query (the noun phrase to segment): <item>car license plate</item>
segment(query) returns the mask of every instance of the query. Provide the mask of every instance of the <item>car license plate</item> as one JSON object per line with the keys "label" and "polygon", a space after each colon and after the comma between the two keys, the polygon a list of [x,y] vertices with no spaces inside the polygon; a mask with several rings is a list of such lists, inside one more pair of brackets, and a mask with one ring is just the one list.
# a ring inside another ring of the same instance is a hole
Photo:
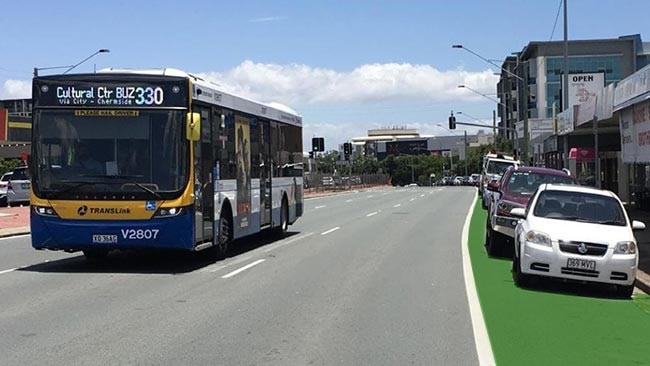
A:
{"label": "car license plate", "polygon": [[567,261],[567,266],[568,268],[579,269],[595,271],[596,269],[596,261],[576,258],[568,258]]}
{"label": "car license plate", "polygon": [[110,235],[101,234],[97,235],[93,235],[93,243],[99,243],[104,244],[117,243],[118,241],[118,236],[116,235]]}
{"label": "car license plate", "polygon": [[26,190],[30,188],[30,183],[22,183],[21,186],[22,189],[26,189]]}

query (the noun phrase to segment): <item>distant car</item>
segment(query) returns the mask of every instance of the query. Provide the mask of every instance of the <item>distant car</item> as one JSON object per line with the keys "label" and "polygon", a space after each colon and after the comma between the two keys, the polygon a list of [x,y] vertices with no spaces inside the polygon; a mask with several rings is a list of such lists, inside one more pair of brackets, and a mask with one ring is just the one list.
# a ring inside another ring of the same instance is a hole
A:
{"label": "distant car", "polygon": [[614,193],[589,187],[545,184],[540,186],[527,208],[513,208],[510,212],[512,216],[520,218],[515,230],[515,254],[512,266],[513,280],[519,286],[527,286],[532,276],[543,276],[582,281],[589,281],[616,285],[617,292],[621,297],[628,298],[632,295],[638,263],[638,250],[633,230],[645,230],[645,224],[638,221],[630,221],[621,201]]}
{"label": "distant car", "polygon": [[480,181],[480,174],[471,174],[470,179],[470,183],[471,185],[478,186]]}
{"label": "distant car", "polygon": [[488,207],[488,214],[486,226],[486,248],[489,255],[499,255],[507,244],[511,243],[514,236],[514,229],[518,220],[510,215],[510,210],[517,207],[526,207],[530,199],[540,185],[545,183],[568,184],[574,185],[579,183],[564,171],[546,168],[513,166],[507,169],[499,183],[490,184],[487,189],[493,193],[487,196],[492,197]]}
{"label": "distant car", "polygon": [[25,203],[29,203],[30,197],[30,180],[27,167],[18,167],[13,170],[13,172],[7,184],[7,202],[10,206],[16,204]]}
{"label": "distant car", "polygon": [[409,187],[418,187],[418,184],[416,183],[412,183],[407,186]]}
{"label": "distant car", "polygon": [[482,205],[483,209],[488,209],[487,205],[489,201],[489,197],[484,197],[491,193],[485,189],[490,182],[498,181],[507,168],[513,165],[520,165],[519,161],[514,159],[514,157],[497,152],[490,152],[484,156],[479,188],[479,196],[483,196]]}
{"label": "distant car", "polygon": [[7,191],[8,183],[13,173],[12,171],[4,173],[0,179],[0,205],[5,206],[7,205]]}

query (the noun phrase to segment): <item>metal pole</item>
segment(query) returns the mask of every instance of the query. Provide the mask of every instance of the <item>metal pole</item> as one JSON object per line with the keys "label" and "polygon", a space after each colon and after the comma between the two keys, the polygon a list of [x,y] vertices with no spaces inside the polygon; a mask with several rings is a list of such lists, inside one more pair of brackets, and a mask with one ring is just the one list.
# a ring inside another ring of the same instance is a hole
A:
{"label": "metal pole", "polygon": [[465,175],[467,178],[468,174],[468,166],[467,147],[467,132],[468,131],[464,130],[464,146],[465,164]]}
{"label": "metal pole", "polygon": [[497,111],[493,110],[493,139],[494,149],[497,150],[497,144],[496,127],[496,112]]}
{"label": "metal pole", "polygon": [[569,104],[568,91],[568,76],[569,72],[568,49],[568,21],[567,0],[564,0],[564,55],[563,54],[564,66],[563,81],[564,85],[562,87],[563,95],[562,112],[570,108]]}
{"label": "metal pole", "polygon": [[524,127],[523,150],[522,155],[525,166],[529,164],[528,156],[529,152],[529,148],[528,113],[528,73],[525,66],[523,72],[524,75],[523,80],[523,86],[524,121],[523,120]]}
{"label": "metal pole", "polygon": [[414,183],[414,165],[413,156],[411,156],[411,170],[412,176],[411,183]]}
{"label": "metal pole", "polygon": [[593,121],[594,142],[595,168],[595,180],[596,188],[601,188],[601,178],[600,180],[601,172],[599,153],[599,147],[598,124],[598,120],[597,116],[594,116]]}

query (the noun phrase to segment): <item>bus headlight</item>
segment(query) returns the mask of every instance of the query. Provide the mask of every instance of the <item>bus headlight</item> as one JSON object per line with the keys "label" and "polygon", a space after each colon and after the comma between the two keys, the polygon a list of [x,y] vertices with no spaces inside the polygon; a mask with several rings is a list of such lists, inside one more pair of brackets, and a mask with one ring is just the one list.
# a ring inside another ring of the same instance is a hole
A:
{"label": "bus headlight", "polygon": [[177,216],[184,212],[184,208],[180,207],[160,207],[156,212],[153,217],[155,218],[172,217]]}
{"label": "bus headlight", "polygon": [[58,215],[55,210],[51,207],[47,206],[32,206],[35,213],[41,216],[54,217],[58,217]]}

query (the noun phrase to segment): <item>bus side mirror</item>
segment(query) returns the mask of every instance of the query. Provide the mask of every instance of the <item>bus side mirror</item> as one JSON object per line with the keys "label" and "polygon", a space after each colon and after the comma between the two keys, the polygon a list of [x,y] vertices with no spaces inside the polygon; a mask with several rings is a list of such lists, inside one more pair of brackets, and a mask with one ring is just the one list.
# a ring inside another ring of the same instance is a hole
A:
{"label": "bus side mirror", "polygon": [[200,137],[201,127],[201,117],[199,113],[193,112],[188,112],[186,118],[186,138],[190,141],[199,141]]}

